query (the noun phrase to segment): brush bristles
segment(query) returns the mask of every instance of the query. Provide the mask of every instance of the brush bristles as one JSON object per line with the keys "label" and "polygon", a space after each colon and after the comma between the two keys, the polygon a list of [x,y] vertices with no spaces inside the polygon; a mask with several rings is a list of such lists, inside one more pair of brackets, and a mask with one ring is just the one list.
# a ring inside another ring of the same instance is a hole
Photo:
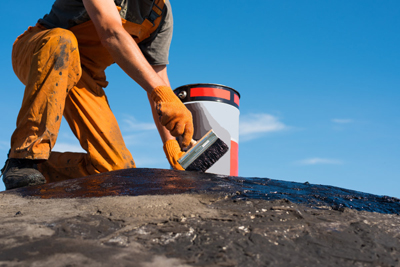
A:
{"label": "brush bristles", "polygon": [[224,155],[229,149],[229,148],[221,139],[217,139],[214,143],[187,167],[186,170],[193,171],[199,171],[204,172],[208,169]]}

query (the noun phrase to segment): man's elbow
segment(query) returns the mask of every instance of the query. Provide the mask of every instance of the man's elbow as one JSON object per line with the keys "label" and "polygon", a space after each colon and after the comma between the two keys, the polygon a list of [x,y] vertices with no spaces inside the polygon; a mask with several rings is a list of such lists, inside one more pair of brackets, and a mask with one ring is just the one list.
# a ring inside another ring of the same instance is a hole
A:
{"label": "man's elbow", "polygon": [[123,35],[127,33],[125,31],[121,26],[121,28],[105,30],[100,33],[99,36],[101,43],[106,49],[113,47],[117,44],[123,39]]}
{"label": "man's elbow", "polygon": [[117,42],[118,38],[118,33],[117,33],[113,31],[106,31],[108,32],[104,32],[99,35],[100,41],[102,45],[106,48],[108,48],[112,46]]}

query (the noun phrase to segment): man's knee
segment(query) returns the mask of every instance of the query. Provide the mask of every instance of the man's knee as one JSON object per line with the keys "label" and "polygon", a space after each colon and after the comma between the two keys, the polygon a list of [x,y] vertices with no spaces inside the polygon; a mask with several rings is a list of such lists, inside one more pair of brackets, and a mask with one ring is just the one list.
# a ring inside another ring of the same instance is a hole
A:
{"label": "man's knee", "polygon": [[46,54],[51,57],[54,56],[55,58],[55,68],[61,68],[68,64],[80,64],[79,59],[78,42],[75,36],[71,31],[64,29],[59,28],[55,28],[50,30],[44,37],[44,41],[42,44],[43,46],[39,48]]}
{"label": "man's knee", "polygon": [[78,43],[77,39],[74,34],[70,31],[66,29],[59,28],[55,28],[50,30],[49,30],[45,38],[49,40],[47,41],[51,44],[64,45],[69,47],[72,49],[77,49],[78,47]]}
{"label": "man's knee", "polygon": [[71,86],[75,85],[82,75],[82,71],[80,65],[80,57],[78,47],[78,43],[77,39],[74,34],[70,31],[65,29],[59,28],[56,28],[49,30],[45,37],[46,41],[43,48],[48,57],[53,57],[54,70],[60,70],[68,69],[69,72],[75,73],[69,77],[74,79],[68,84],[69,90]]}

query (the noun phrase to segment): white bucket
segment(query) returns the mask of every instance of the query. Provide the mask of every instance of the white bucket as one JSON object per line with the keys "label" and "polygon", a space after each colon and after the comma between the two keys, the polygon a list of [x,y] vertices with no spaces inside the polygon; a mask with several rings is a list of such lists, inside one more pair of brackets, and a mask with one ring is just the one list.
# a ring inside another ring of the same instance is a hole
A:
{"label": "white bucket", "polygon": [[205,172],[233,176],[238,176],[238,172],[239,162],[238,158],[239,140],[239,104],[240,94],[235,90],[227,86],[215,84],[190,84],[176,88],[174,92],[191,112],[193,117],[194,131],[193,140],[199,140],[212,128],[219,138],[229,146],[229,151],[211,167]]}

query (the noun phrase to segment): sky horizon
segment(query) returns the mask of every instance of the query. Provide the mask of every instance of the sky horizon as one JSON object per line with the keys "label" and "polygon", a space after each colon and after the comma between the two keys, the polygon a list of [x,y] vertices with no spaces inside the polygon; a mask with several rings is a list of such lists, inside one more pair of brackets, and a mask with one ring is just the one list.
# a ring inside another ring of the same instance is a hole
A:
{"label": "sky horizon", "polygon": [[[174,32],[170,54],[169,77],[172,88],[195,83],[216,83],[232,87],[240,93],[239,176],[268,178],[289,181],[329,185],[375,194],[400,198],[400,52],[400,1],[390,0],[319,1],[315,0],[299,1],[263,1],[256,6],[248,2],[236,1],[229,4],[206,0],[200,5],[171,0],[174,18]],[[106,72],[109,85],[105,90],[112,109],[118,121],[125,141],[139,168],[169,168],[160,139],[154,125],[145,92],[114,64]],[[2,28],[1,63],[3,85],[0,109],[3,115],[0,137],[0,164],[5,162],[10,140],[21,103],[24,87],[12,71],[11,52],[14,39],[50,10],[53,0],[34,2],[23,0],[19,3],[19,19],[10,11],[16,8],[9,2],[2,2],[3,17],[13,26]],[[82,151],[64,119],[54,151]],[[0,192],[5,186],[0,182]]]}

